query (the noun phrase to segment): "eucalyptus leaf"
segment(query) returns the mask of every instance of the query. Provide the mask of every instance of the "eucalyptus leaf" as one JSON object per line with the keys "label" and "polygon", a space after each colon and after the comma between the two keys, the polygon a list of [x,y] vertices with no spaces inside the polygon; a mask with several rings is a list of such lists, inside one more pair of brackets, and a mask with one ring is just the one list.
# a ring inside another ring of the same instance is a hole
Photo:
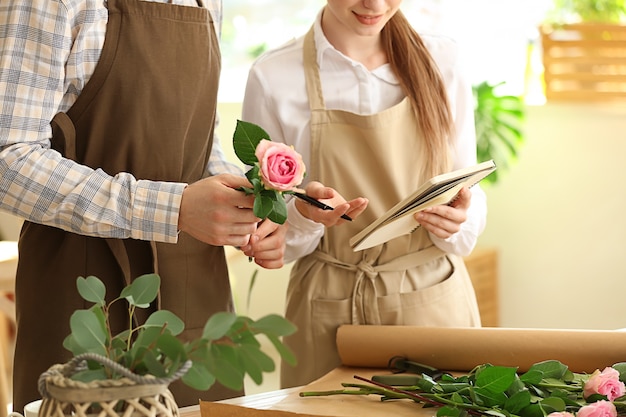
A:
{"label": "eucalyptus leaf", "polygon": [[187,373],[182,377],[182,381],[187,385],[197,390],[203,391],[208,389],[215,383],[216,379],[214,375],[204,366],[198,363],[194,363]]}
{"label": "eucalyptus leaf", "polygon": [[266,334],[267,337],[274,346],[276,350],[277,350],[281,357],[287,364],[291,365],[295,365],[297,362],[295,355],[287,346],[282,343],[278,337],[271,334]]}
{"label": "eucalyptus leaf", "polygon": [[283,317],[275,314],[269,314],[255,321],[251,326],[255,331],[267,334],[271,334],[279,336],[287,336],[296,332],[297,328],[294,324],[290,322]]}
{"label": "eucalyptus leaf", "polygon": [[[251,378],[257,385],[261,384],[263,380],[263,371],[261,363],[256,356],[256,353],[261,351],[250,349],[245,349],[243,346],[239,351],[239,359],[243,369]],[[271,371],[273,371],[273,361],[272,363],[272,367]]]}
{"label": "eucalyptus leaf", "polygon": [[[176,337],[184,331],[184,322],[171,312],[162,309],[152,313],[143,324],[136,321],[135,312],[137,307],[149,306],[156,298],[160,284],[160,277],[155,274],[147,274],[137,278],[108,304],[102,300],[106,292],[97,277],[77,278],[77,285],[80,289],[79,294],[87,301],[94,303],[90,310],[76,310],[70,319],[70,334],[65,337],[62,345],[75,355],[86,353],[95,353],[112,360],[138,375],[150,375],[167,378],[172,376],[189,359],[192,363],[191,369],[182,377],[183,383],[200,390],[208,389],[217,380],[225,386],[234,389],[242,389],[243,379],[247,372],[257,381],[262,381],[263,373],[275,370],[273,359],[262,351],[262,346],[250,326],[255,322],[251,318],[228,312],[220,312],[210,317],[204,327],[202,337],[183,342]],[[84,381],[119,378],[119,375],[95,360],[87,360],[87,371],[78,372],[73,378]],[[127,304],[129,327],[115,334],[109,327],[109,315],[112,304],[122,302]],[[263,319],[257,332],[284,334],[289,328],[286,319],[278,318]],[[295,357],[282,343],[278,336],[273,336],[272,342],[288,362],[295,365]]]}
{"label": "eucalyptus leaf", "polygon": [[146,274],[136,278],[127,287],[122,290],[121,297],[126,298],[129,304],[139,307],[145,307],[155,300],[160,286],[160,277],[156,274]]}
{"label": "eucalyptus leaf", "polygon": [[218,312],[209,318],[203,329],[202,337],[210,341],[217,340],[225,336],[237,318],[234,313],[226,312]]}
{"label": "eucalyptus leaf", "polygon": [[145,368],[147,373],[154,376],[158,378],[162,378],[168,376],[168,371],[165,365],[161,362],[159,357],[156,352],[152,351],[153,350],[144,349],[142,357],[142,364]]}
{"label": "eucalyptus leaf", "polygon": [[165,327],[170,333],[176,336],[180,334],[184,330],[185,324],[180,318],[170,311],[166,310],[159,310],[154,312],[149,316],[144,325],[144,327],[156,327],[161,328]]}
{"label": "eucalyptus leaf", "polygon": [[88,276],[87,278],[79,277],[77,280],[77,288],[79,293],[81,297],[87,301],[95,303],[98,305],[105,305],[105,299],[106,289],[104,284],[101,280],[94,276]]}
{"label": "eucalyptus leaf", "polygon": [[102,328],[96,314],[89,310],[76,310],[70,318],[70,326],[72,333],[73,341],[78,345],[87,351],[97,353],[106,356],[106,349],[105,345],[107,337],[106,329]]}
{"label": "eucalyptus leaf", "polygon": [[[184,343],[173,335],[169,334],[164,334],[157,338],[156,344],[156,348],[163,354],[171,361],[176,362],[172,365],[177,368],[180,365],[187,359]],[[173,369],[174,371],[178,369]]]}

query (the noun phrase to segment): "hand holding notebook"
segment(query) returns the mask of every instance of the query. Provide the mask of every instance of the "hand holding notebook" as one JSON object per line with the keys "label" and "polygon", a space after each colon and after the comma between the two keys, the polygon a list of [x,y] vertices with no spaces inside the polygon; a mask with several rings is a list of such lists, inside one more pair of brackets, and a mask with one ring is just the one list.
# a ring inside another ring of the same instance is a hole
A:
{"label": "hand holding notebook", "polygon": [[411,233],[420,226],[415,219],[414,214],[434,205],[449,204],[456,196],[462,188],[472,186],[480,181],[496,169],[493,159],[476,165],[436,176],[424,183],[412,194],[398,203],[384,214],[350,239],[350,244],[354,251],[364,250],[383,243],[400,236]]}

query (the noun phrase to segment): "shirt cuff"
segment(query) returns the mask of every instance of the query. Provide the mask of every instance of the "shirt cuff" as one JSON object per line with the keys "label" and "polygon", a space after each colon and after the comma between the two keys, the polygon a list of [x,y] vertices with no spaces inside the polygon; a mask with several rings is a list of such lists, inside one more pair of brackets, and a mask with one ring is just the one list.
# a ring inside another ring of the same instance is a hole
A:
{"label": "shirt cuff", "polygon": [[144,180],[139,180],[134,195],[132,204],[131,237],[136,239],[169,243],[176,243],[178,239],[178,220],[183,191],[187,185],[186,183],[159,182]]}

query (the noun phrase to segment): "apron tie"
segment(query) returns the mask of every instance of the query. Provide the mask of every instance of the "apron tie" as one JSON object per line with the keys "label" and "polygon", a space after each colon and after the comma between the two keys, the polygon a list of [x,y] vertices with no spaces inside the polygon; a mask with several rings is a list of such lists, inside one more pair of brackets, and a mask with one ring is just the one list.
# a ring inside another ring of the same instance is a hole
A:
{"label": "apron tie", "polygon": [[[356,273],[352,294],[351,312],[352,318],[352,324],[380,324],[380,318],[376,302],[377,297],[376,286],[374,282],[381,272],[396,272],[415,268],[445,255],[444,251],[433,245],[421,250],[402,255],[380,265],[373,265],[381,254],[383,245],[380,245],[364,252],[364,257],[357,265],[349,264],[340,261],[328,253],[317,250],[311,254],[319,261],[342,269]],[[364,315],[365,310],[364,305],[375,311],[369,321]],[[372,284],[373,291],[369,292],[364,288],[366,276]]]}

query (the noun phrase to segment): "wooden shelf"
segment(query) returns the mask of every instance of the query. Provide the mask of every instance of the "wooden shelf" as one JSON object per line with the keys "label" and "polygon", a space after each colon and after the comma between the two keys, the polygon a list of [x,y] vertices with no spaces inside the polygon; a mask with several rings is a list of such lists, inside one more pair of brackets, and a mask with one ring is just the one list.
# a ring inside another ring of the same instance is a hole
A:
{"label": "wooden shelf", "polygon": [[543,56],[545,91],[547,101],[568,101],[572,102],[591,101],[605,101],[626,100],[626,25],[597,24],[585,23],[583,24],[570,24],[554,27],[547,25],[540,27]]}
{"label": "wooden shelf", "polygon": [[464,258],[465,263],[474,287],[478,303],[481,318],[482,326],[487,327],[499,327],[499,299],[498,276],[498,262],[496,249],[490,248],[476,248],[470,255]]}

